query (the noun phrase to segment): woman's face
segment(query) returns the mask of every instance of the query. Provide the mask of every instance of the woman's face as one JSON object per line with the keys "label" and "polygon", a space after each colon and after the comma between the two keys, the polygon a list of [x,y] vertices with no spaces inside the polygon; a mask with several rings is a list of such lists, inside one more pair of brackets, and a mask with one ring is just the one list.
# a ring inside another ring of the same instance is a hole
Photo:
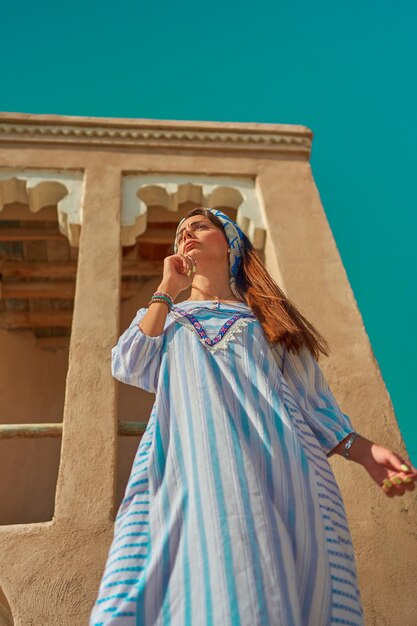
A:
{"label": "woman's face", "polygon": [[209,259],[213,261],[222,260],[227,260],[228,243],[224,233],[207,218],[203,215],[197,215],[189,217],[182,223],[177,237],[178,254],[187,254],[192,257],[200,260]]}

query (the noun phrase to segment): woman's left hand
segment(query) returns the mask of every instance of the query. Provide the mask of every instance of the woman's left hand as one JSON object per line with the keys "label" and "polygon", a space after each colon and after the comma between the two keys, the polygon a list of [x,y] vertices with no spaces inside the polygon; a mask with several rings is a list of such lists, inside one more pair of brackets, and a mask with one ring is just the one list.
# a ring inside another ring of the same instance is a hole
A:
{"label": "woman's left hand", "polygon": [[372,478],[388,497],[401,496],[407,491],[414,491],[417,478],[417,470],[408,460],[391,450],[368,440],[371,445],[368,445],[367,454],[363,456],[361,463]]}

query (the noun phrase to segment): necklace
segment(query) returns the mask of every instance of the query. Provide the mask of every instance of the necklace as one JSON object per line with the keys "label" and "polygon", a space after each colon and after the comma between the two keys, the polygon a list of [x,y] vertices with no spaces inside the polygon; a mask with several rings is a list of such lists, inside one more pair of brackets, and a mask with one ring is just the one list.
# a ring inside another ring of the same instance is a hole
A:
{"label": "necklace", "polygon": [[[220,305],[220,302],[224,302],[228,301],[225,299],[221,299],[216,296],[214,296],[205,292],[196,286],[192,284],[192,288],[198,290],[196,291],[200,291],[203,295],[207,295],[211,297],[209,298],[214,300],[213,305],[211,308],[215,309],[215,308],[219,309]],[[232,296],[233,296],[232,292],[230,292]]]}

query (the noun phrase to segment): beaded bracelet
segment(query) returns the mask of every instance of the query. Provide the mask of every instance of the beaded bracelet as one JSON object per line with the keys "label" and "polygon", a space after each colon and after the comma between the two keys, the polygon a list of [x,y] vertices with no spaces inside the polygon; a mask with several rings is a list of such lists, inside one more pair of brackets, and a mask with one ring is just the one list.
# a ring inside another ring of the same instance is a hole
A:
{"label": "beaded bracelet", "polygon": [[153,294],[155,296],[162,295],[167,296],[172,302],[172,297],[166,292],[160,291],[158,291]]}
{"label": "beaded bracelet", "polygon": [[155,302],[162,302],[162,304],[164,304],[168,307],[168,311],[172,310],[171,309],[171,308],[167,301],[166,300],[162,300],[162,298],[151,298],[148,303],[148,307],[149,306]]}
{"label": "beaded bracelet", "polygon": [[349,438],[344,447],[345,448],[344,455],[345,458],[350,458],[349,455],[349,450],[351,447],[354,441],[359,434],[360,433],[354,432],[356,433],[352,433]]}
{"label": "beaded bracelet", "polygon": [[167,292],[159,291],[153,294],[152,298],[163,297],[164,297],[169,300],[170,305],[171,309],[173,305],[173,300],[171,296]]}
{"label": "beaded bracelet", "polygon": [[149,302],[148,305],[148,306],[153,303],[156,302],[161,302],[167,305],[168,309],[171,310],[171,304],[166,297],[158,296],[156,297],[152,297]]}

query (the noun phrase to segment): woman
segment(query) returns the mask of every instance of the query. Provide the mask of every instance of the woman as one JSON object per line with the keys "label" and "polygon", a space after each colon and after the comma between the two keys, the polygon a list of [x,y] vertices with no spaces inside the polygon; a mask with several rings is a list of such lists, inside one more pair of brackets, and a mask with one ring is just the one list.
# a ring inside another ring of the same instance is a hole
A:
{"label": "woman", "polygon": [[[162,281],[146,308],[141,308],[112,351],[112,374],[119,380],[157,394],[116,520],[115,532],[90,625],[115,626],[319,626],[334,623],[362,626],[364,621],[352,543],[342,498],[327,457],[336,453],[362,465],[389,498],[415,488],[417,471],[408,460],[356,433],[348,416],[341,411],[316,361],[320,352],[328,354],[325,341],[275,284],[249,240],[233,221],[219,210],[193,209],[178,225],[173,255],[165,257]],[[174,305],[173,301],[191,285],[191,297]]]}

